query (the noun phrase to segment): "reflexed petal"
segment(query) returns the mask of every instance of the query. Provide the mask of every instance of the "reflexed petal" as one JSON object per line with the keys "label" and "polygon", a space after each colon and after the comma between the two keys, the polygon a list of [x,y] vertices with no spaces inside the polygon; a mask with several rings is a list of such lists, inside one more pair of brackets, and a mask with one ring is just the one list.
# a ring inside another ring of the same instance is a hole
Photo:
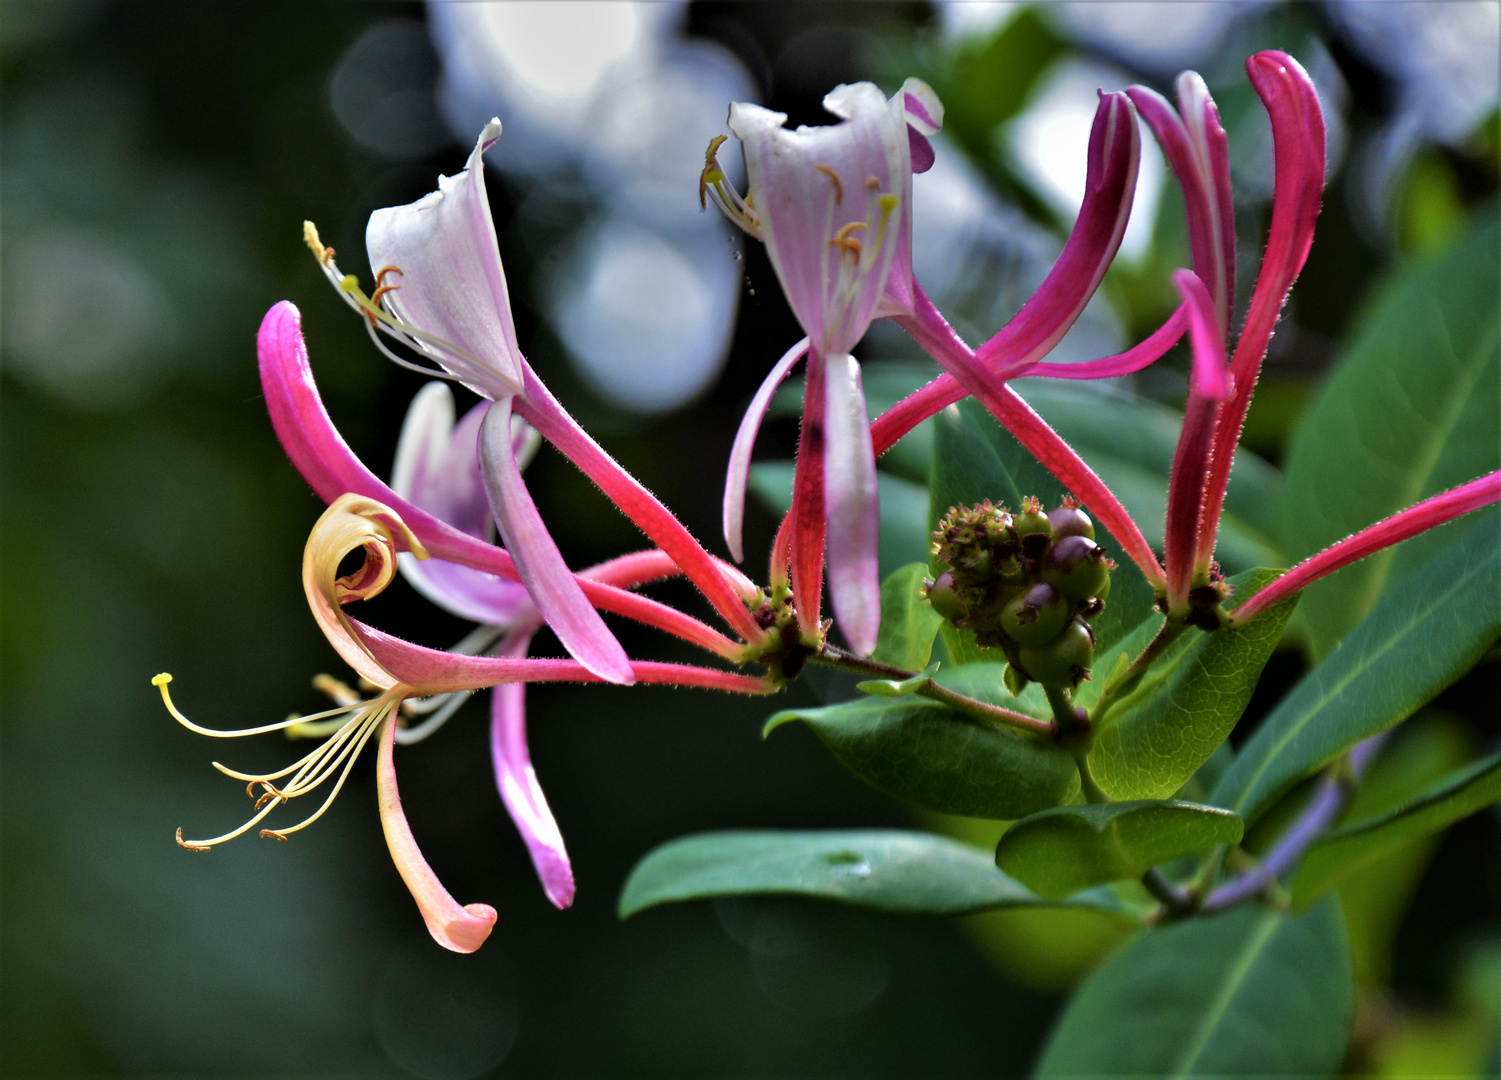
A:
{"label": "reflexed petal", "polygon": [[440,945],[455,952],[470,953],[478,949],[488,937],[497,919],[494,907],[478,903],[460,906],[446,890],[423,857],[404,814],[395,776],[393,753],[395,724],[394,717],[385,723],[380,738],[377,765],[377,785],[381,823],[394,864],[417,904],[432,937]]}
{"label": "reflexed petal", "polygon": [[879,526],[879,490],[859,364],[847,353],[826,358],[826,449],[824,482],[828,537],[828,571],[831,600],[837,622],[854,651],[865,656],[874,650],[880,623]]}
{"label": "reflexed petal", "polygon": [[569,653],[591,671],[608,681],[626,684],[634,681],[628,657],[584,594],[547,531],[518,469],[511,437],[511,401],[506,397],[492,406],[483,423],[480,436],[480,453],[486,490],[507,551],[511,555],[534,603]]}
{"label": "reflexed petal", "polygon": [[495,399],[521,390],[521,355],[516,338],[506,283],[484,181],[483,154],[500,136],[500,121],[494,120],[484,128],[463,172],[451,177],[440,177],[438,190],[409,205],[376,210],[367,224],[366,243],[372,269],[378,278],[386,266],[400,269],[382,280],[400,287],[385,296],[390,307],[400,320],[416,329],[458,345],[469,357],[436,347],[429,350],[433,358],[481,395]]}
{"label": "reflexed petal", "polygon": [[[557,908],[566,909],[574,901],[575,885],[571,864],[559,829],[536,776],[530,757],[526,731],[525,683],[497,685],[492,692],[491,731],[491,752],[498,790],[528,849],[536,871],[547,895]],[[524,630],[504,641],[498,651],[501,656],[525,657],[532,634]]]}
{"label": "reflexed petal", "polygon": [[746,488],[755,439],[776,390],[808,347],[809,341],[805,337],[785,353],[772,369],[753,398],[740,424],[730,455],[723,504],[723,530],[728,549],[736,562],[744,561],[742,531]]}

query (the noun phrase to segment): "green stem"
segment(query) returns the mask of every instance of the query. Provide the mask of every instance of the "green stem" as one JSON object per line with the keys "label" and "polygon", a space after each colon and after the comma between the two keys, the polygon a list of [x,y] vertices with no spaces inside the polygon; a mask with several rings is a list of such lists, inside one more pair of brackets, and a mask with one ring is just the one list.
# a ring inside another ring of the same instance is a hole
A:
{"label": "green stem", "polygon": [[1151,868],[1141,879],[1143,885],[1151,895],[1162,903],[1165,915],[1175,918],[1194,913],[1197,906],[1196,898],[1191,891],[1170,881],[1155,868]]}
{"label": "green stem", "polygon": [[[913,689],[913,693],[923,696],[978,719],[1007,726],[1033,734],[1054,737],[1057,733],[1055,724],[1032,716],[995,706],[955,692],[930,679],[926,679]],[[821,650],[810,658],[813,662],[897,681],[910,680],[918,674],[861,657],[825,643]]]}

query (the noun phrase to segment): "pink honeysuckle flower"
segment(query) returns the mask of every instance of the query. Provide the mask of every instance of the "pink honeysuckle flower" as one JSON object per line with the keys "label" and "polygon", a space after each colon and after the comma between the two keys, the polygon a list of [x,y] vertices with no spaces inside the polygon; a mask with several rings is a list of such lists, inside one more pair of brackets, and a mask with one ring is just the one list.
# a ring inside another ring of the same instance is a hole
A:
{"label": "pink honeysuckle flower", "polygon": [[[237,829],[207,840],[177,840],[185,848],[204,852],[257,826],[279,807],[333,782],[319,809],[292,827],[260,830],[260,836],[283,841],[323,816],[341,789],[361,751],[372,738],[378,739],[377,786],[382,824],[396,868],[407,885],[435,941],[452,951],[473,952],[487,939],[498,915],[486,904],[459,905],[444,888],[420,852],[403,811],[394,771],[397,718],[403,703],[411,699],[533,681],[603,682],[576,660],[527,659],[524,655],[468,656],[421,647],[383,633],[347,616],[343,605],[375,596],[394,579],[400,549],[424,559],[429,553],[393,509],[362,495],[347,494],[335,499],[312,529],[304,554],[302,583],[315,619],[341,658],[378,694],[363,701],[337,683],[332,693],[341,700],[334,710],[233,732],[197,726],[177,710],[167,688],[172,676],[163,673],[153,678],[171,715],[190,730],[213,737],[241,737],[280,730],[306,737],[328,735],[312,752],[282,770],[260,774],[242,773],[214,763],[219,772],[247,783],[247,794],[256,800],[253,815]],[[772,681],[687,665],[633,662],[632,680],[758,694],[776,689]],[[340,577],[340,562],[358,550],[364,554],[362,566]],[[516,781],[515,756],[508,749],[501,783]],[[529,787],[514,793],[525,814],[534,810]],[[513,634],[505,653],[524,652],[519,636]],[[497,739],[514,737],[514,726],[502,722]],[[509,716],[511,698],[496,708]],[[546,825],[532,822],[539,838]]]}
{"label": "pink honeysuckle flower", "polygon": [[[463,173],[440,178],[438,190],[409,205],[376,211],[367,227],[367,245],[378,287],[367,299],[352,276],[342,275],[310,224],[304,229],[310,247],[347,302],[364,316],[373,336],[385,334],[443,369],[429,373],[456,379],[495,403],[486,419],[496,430],[487,434],[481,421],[480,460],[494,518],[532,599],[570,653],[604,679],[629,682],[630,661],[584,596],[549,535],[522,480],[509,433],[509,416],[520,415],[586,474],[671,558],[718,612],[749,643],[763,636],[733,581],[671,513],[587,435],[542,384],[519,350],[484,181],[482,156],[499,139],[500,123],[494,120],[483,129]],[[385,354],[407,366],[417,366],[382,345]]]}
{"label": "pink honeysuckle flower", "polygon": [[742,558],[741,526],[750,447],[773,391],[800,356],[806,354],[808,386],[795,486],[792,584],[801,631],[810,642],[821,639],[820,614],[824,551],[827,544],[831,598],[837,622],[857,653],[873,651],[879,626],[878,489],[859,365],[850,354],[874,318],[909,313],[915,298],[911,261],[911,175],[932,166],[933,150],[927,139],[942,127],[942,105],[924,82],[910,78],[889,101],[872,83],[843,84],[824,98],[824,107],[841,122],[825,127],[785,129],[786,116],[746,102],[731,104],[729,124],[743,145],[749,193],[742,199],[715,161],[723,136],[711,143],[699,192],[749,234],[763,241],[790,307],[809,336],[776,365],[749,409],[731,458],[724,507],[725,540],[734,558]]}
{"label": "pink honeysuckle flower", "polygon": [[[394,509],[424,547],[437,558],[517,582],[521,577],[510,553],[437,517],[394,492],[357,458],[337,430],[319,396],[295,306],[284,301],[273,306],[263,320],[258,337],[261,382],[271,423],[286,454],[315,493],[329,504],[348,492],[366,496]],[[743,646],[689,615],[628,590],[630,586],[680,572],[679,561],[659,549],[626,556],[577,575],[579,587],[594,607],[654,626],[727,659],[741,658]],[[757,589],[736,570],[705,555],[737,598],[753,599]]]}

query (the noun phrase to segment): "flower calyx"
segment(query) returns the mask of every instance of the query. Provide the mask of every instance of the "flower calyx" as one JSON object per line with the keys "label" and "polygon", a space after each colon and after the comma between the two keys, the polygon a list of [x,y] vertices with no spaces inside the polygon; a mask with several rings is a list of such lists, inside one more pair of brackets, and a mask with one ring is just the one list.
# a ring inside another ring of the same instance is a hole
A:
{"label": "flower calyx", "polygon": [[820,624],[820,641],[809,644],[799,625],[791,587],[783,586],[769,591],[762,589],[758,603],[752,605],[754,618],[766,632],[759,642],[747,646],[743,654],[743,662],[758,663],[767,669],[768,677],[779,684],[796,679],[802,672],[809,658],[819,652],[830,623]]}
{"label": "flower calyx", "polygon": [[1027,497],[1017,514],[988,500],[974,506],[951,508],[933,535],[933,560],[943,568],[925,587],[925,595],[936,612],[957,628],[973,632],[977,645],[1003,650],[1009,662],[1007,686],[1018,694],[1029,680],[1048,686],[1073,687],[1088,676],[1096,643],[1088,619],[1104,610],[1114,564],[1095,541],[1093,523],[1072,498],[1051,511],[1044,512],[1039,499]]}

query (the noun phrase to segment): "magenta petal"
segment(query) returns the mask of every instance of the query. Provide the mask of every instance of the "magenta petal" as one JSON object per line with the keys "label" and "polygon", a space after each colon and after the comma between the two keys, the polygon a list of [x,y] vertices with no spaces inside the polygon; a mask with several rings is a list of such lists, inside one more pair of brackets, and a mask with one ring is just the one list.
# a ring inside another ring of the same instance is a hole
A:
{"label": "magenta petal", "polygon": [[828,535],[828,571],[831,600],[836,619],[853,651],[868,656],[875,648],[881,618],[879,562],[879,491],[867,411],[859,364],[850,354],[836,354],[826,358],[826,433],[824,487]]}
{"label": "magenta petal", "polygon": [[[499,793],[529,852],[539,878],[548,897],[557,908],[566,909],[573,903],[575,884],[570,862],[561,833],[544,795],[531,762],[526,732],[525,683],[497,685],[492,692],[491,733],[491,754]],[[498,655],[520,657],[526,654],[532,635],[530,630],[513,633],[498,648]]]}
{"label": "magenta petal", "polygon": [[922,173],[928,171],[936,161],[936,156],[931,143],[928,138],[909,126],[908,132],[910,159],[913,173]]}
{"label": "magenta petal", "polygon": [[770,371],[753,398],[743,418],[732,446],[727,473],[723,504],[723,532],[730,554],[736,562],[744,561],[742,531],[746,489],[755,439],[776,390],[809,346],[809,339],[805,337],[786,352]]}
{"label": "magenta petal", "polygon": [[628,684],[634,681],[629,659],[581,589],[543,523],[517,465],[511,435],[511,398],[505,398],[493,404],[482,425],[479,446],[486,490],[504,542],[535,605],[569,653],[589,670],[607,681]]}
{"label": "magenta petal", "polygon": [[1125,231],[1133,199],[1139,161],[1140,141],[1134,106],[1124,93],[1102,94],[1090,136],[1086,194],[1078,216],[1062,253],[1044,282],[1013,319],[975,352],[982,366],[1006,378],[1044,356],[1065,335],[1093,295],[1115,255]]}

